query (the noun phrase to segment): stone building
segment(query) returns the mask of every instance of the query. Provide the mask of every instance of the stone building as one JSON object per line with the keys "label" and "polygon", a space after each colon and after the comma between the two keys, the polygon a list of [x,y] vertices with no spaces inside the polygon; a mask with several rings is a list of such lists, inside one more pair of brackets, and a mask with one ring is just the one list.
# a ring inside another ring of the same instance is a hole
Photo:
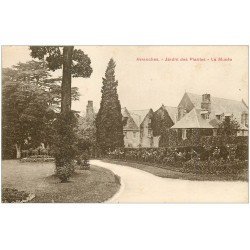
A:
{"label": "stone building", "polygon": [[243,100],[239,101],[215,97],[214,97],[209,94],[198,95],[196,94],[186,92],[182,98],[178,106],[178,122],[170,128],[177,130],[181,136],[183,140],[188,139],[188,134],[190,131],[199,130],[199,135],[207,135],[216,136],[217,132],[218,124],[228,117],[230,119],[234,119],[241,125],[236,135],[243,136],[248,135],[248,107]]}
{"label": "stone building", "polygon": [[153,140],[152,123],[153,111],[152,109],[140,110],[127,110],[127,108],[122,108],[123,121],[124,141],[125,147],[153,147]]}

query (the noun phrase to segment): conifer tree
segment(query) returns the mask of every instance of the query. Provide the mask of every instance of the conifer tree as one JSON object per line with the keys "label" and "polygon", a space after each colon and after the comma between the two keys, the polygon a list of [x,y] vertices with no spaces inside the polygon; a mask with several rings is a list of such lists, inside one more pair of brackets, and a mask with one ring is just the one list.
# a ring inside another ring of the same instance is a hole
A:
{"label": "conifer tree", "polygon": [[101,103],[100,104],[100,108],[96,118],[97,138],[97,142],[100,148],[103,152],[110,150],[114,150],[116,148],[124,146],[123,129],[123,125],[122,118],[120,100],[119,102],[117,90],[118,82],[115,78],[115,65],[116,67],[115,61],[111,58],[108,64],[105,74],[105,78],[103,78],[102,95]]}

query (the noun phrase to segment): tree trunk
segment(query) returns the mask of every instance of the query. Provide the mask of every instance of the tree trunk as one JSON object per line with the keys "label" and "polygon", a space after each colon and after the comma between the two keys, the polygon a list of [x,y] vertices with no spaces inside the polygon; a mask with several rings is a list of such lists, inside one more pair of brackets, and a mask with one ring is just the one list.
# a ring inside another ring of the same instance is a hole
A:
{"label": "tree trunk", "polygon": [[17,144],[15,145],[16,149],[16,158],[19,159],[21,158],[21,146]]}
{"label": "tree trunk", "polygon": [[61,103],[61,112],[62,114],[66,114],[70,112],[71,110],[71,74],[72,56],[74,47],[72,46],[64,46],[63,49],[63,73],[61,91],[61,98],[62,96]]}

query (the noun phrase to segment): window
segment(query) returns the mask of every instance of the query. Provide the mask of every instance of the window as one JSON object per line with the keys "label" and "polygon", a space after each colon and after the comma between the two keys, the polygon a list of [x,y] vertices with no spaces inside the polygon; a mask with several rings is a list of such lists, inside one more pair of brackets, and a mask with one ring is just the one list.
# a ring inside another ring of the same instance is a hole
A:
{"label": "window", "polygon": [[150,128],[148,131],[148,136],[151,137],[152,137],[152,130]]}
{"label": "window", "polygon": [[136,138],[136,132],[133,132],[133,137]]}
{"label": "window", "polygon": [[241,123],[245,125],[246,126],[248,126],[248,114],[245,112],[244,111],[241,115]]}
{"label": "window", "polygon": [[205,119],[209,119],[209,113],[205,113],[201,114],[202,118]]}
{"label": "window", "polygon": [[217,129],[213,129],[213,136],[217,136]]}
{"label": "window", "polygon": [[186,129],[182,129],[182,138],[183,140],[187,139],[187,130]]}
{"label": "window", "polygon": [[124,138],[127,138],[127,132],[122,133],[124,134]]}
{"label": "window", "polygon": [[148,122],[148,127],[150,130],[152,126],[151,122],[151,119],[149,119]]}

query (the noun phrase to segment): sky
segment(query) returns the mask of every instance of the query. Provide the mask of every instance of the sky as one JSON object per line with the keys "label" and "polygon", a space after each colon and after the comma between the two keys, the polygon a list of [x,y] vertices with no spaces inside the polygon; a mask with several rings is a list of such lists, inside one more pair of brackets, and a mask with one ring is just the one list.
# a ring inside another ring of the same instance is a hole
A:
{"label": "sky", "polygon": [[[198,94],[209,93],[213,96],[236,100],[244,99],[248,103],[248,46],[75,46],[75,48],[83,50],[90,57],[93,72],[90,78],[72,78],[72,86],[78,87],[81,95],[80,100],[73,103],[72,108],[81,112],[85,111],[88,100],[93,100],[96,112],[100,105],[102,81],[109,60],[112,58],[116,61],[116,78],[118,81],[118,93],[122,108],[126,107],[131,110],[150,109],[156,110],[163,104],[169,106],[177,106],[185,92],[190,92]],[[31,60],[30,52],[27,46],[2,46],[2,68],[10,67],[20,62],[25,62]],[[219,61],[220,57],[224,61]]]}

